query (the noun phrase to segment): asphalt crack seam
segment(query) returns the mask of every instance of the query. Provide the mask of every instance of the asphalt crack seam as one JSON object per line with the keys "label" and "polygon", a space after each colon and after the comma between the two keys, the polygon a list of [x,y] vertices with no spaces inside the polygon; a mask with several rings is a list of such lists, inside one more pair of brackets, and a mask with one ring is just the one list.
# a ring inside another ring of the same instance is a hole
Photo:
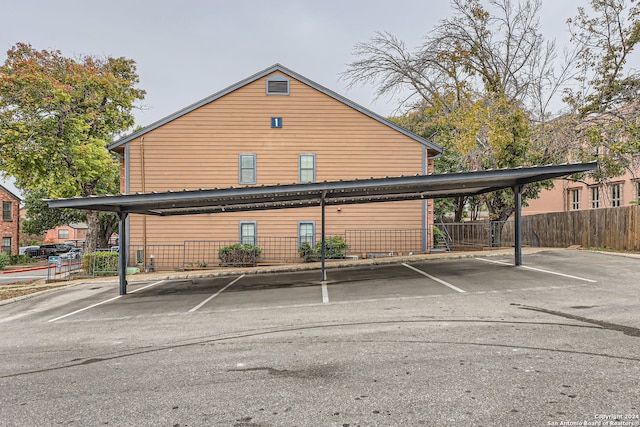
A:
{"label": "asphalt crack seam", "polygon": [[539,312],[578,321],[596,325],[608,330],[621,332],[628,336],[636,337],[640,337],[640,329],[634,327],[607,322],[576,315],[548,309],[512,303],[512,305],[517,306],[521,309]]}
{"label": "asphalt crack seam", "polygon": [[[28,370],[10,374],[0,375],[0,379],[10,378],[72,368],[79,366],[105,362],[140,355],[200,345],[212,344],[239,339],[243,339],[288,332],[318,329],[379,324],[402,324],[435,323],[443,322],[452,323],[502,324],[525,325],[541,325],[580,328],[588,328],[601,329],[591,326],[572,324],[542,322],[493,320],[429,319],[421,320],[396,320],[364,322],[347,322],[278,328],[266,330],[257,329],[252,331],[238,332],[231,335],[212,338],[201,337],[191,339],[184,343],[126,351],[122,353],[117,353],[113,355],[83,359],[74,359],[61,365],[32,370]],[[638,358],[576,351],[570,351],[545,348],[532,348],[531,349],[588,355],[634,361],[640,361]],[[477,343],[461,343],[432,341],[432,344],[482,345],[492,347],[498,346],[513,347],[512,345],[496,345]],[[512,303],[514,306],[527,307]],[[529,309],[536,309],[534,306]]]}

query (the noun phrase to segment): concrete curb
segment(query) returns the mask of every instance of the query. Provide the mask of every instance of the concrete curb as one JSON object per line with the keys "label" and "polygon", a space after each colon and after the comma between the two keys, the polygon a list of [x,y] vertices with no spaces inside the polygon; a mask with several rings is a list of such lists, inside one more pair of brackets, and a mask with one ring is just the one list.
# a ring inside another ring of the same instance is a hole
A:
{"label": "concrete curb", "polygon": [[13,270],[1,271],[0,274],[8,274],[25,272],[32,271],[43,270],[55,267],[52,265],[50,266],[46,266],[38,267],[28,268]]}
{"label": "concrete curb", "polygon": [[[168,271],[155,273],[142,273],[127,277],[128,284],[135,284],[153,281],[200,279],[240,275],[251,275],[306,271],[319,271],[321,267],[320,261],[313,263],[306,263],[259,267],[233,268],[227,268],[216,270],[203,270],[192,272],[172,272]],[[513,248],[487,251],[454,252],[431,254],[424,254],[409,256],[337,261],[329,261],[325,264],[327,270],[338,268],[383,265],[407,262],[426,261],[436,261],[493,257],[509,255],[513,255]],[[99,283],[117,286],[119,282],[114,276],[109,277],[88,279],[84,278],[70,281],[66,285],[5,300],[0,300],[0,306],[41,295],[45,293],[52,292],[71,286],[77,286],[90,283]],[[549,250],[561,251],[566,249],[558,248],[523,248],[523,254],[532,254]],[[42,285],[46,284],[43,279]]]}
{"label": "concrete curb", "polygon": [[602,251],[590,249],[578,249],[578,250],[586,252],[596,253],[599,254],[616,256],[621,257],[640,259],[640,254],[636,253],[613,252],[607,251]]}
{"label": "concrete curb", "polygon": [[[153,273],[141,273],[127,277],[128,284],[132,284],[162,280],[178,280],[210,278],[239,275],[250,275],[306,271],[319,271],[321,267],[320,261],[312,263],[304,263],[256,267],[234,268],[226,268],[214,270],[183,271],[177,272],[166,271]],[[480,257],[493,257],[513,254],[513,249],[500,249],[489,251],[455,252],[432,254],[425,254],[397,257],[386,257],[367,259],[331,261],[326,261],[326,269],[381,265],[407,262],[426,261],[434,261],[464,259]],[[84,279],[77,279],[85,282],[118,284],[117,278],[113,276],[104,278]],[[547,250],[564,250],[556,248],[523,248],[523,254],[531,254]]]}

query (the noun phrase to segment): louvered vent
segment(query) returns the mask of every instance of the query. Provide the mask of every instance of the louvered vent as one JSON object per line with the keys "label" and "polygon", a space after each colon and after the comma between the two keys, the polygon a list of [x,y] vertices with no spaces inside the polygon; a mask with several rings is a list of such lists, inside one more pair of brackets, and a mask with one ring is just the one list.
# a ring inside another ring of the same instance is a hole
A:
{"label": "louvered vent", "polygon": [[276,95],[289,95],[289,80],[283,77],[276,77],[267,80],[267,94]]}

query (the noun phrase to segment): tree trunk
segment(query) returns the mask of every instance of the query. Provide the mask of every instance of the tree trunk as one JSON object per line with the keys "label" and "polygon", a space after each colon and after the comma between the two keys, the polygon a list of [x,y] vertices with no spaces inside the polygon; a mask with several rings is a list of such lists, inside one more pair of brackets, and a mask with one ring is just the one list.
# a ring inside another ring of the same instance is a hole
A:
{"label": "tree trunk", "polygon": [[461,222],[463,217],[465,202],[466,204],[466,197],[457,197],[456,200],[456,209],[454,218],[454,222]]}
{"label": "tree trunk", "polygon": [[85,242],[84,251],[86,253],[92,253],[96,250],[98,241],[99,223],[99,212],[95,211],[89,211],[85,211],[87,222],[88,229]]}
{"label": "tree trunk", "polygon": [[514,207],[504,192],[511,190],[500,190],[495,192],[489,193],[483,196],[486,206],[489,211],[491,224],[490,225],[490,241],[489,243],[491,247],[499,247],[502,243],[502,233],[504,225],[514,211]]}
{"label": "tree trunk", "polygon": [[118,222],[117,218],[114,214],[108,213],[102,213],[99,217],[99,227],[97,239],[97,244],[99,248],[107,248],[110,246],[109,243],[110,238],[114,231],[116,227]]}

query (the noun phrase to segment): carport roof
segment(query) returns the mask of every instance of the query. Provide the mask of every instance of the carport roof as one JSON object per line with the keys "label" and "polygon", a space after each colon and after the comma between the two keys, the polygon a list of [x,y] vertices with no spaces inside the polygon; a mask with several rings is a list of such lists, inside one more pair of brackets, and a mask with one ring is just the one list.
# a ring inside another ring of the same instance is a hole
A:
{"label": "carport roof", "polygon": [[336,205],[439,198],[457,196],[469,196],[560,177],[595,169],[597,162],[591,162],[503,169],[457,173],[377,178],[300,184],[222,188],[145,193],[49,200],[50,208],[69,208],[164,216],[293,208],[320,206],[323,200],[326,205]]}

